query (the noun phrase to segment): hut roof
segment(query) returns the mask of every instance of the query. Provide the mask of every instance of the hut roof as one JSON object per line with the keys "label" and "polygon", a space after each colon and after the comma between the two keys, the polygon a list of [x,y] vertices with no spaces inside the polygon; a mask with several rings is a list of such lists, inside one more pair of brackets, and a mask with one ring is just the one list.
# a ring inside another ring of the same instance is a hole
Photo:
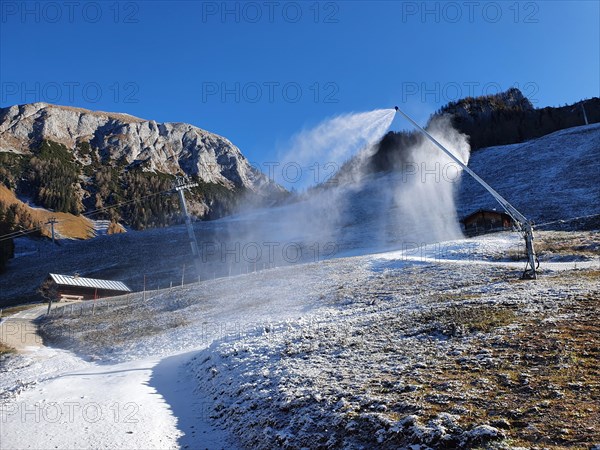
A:
{"label": "hut roof", "polygon": [[48,274],[56,284],[60,286],[85,287],[114,291],[131,292],[130,288],[126,286],[123,282],[119,281],[103,280],[99,279],[85,278],[77,276],[54,274]]}

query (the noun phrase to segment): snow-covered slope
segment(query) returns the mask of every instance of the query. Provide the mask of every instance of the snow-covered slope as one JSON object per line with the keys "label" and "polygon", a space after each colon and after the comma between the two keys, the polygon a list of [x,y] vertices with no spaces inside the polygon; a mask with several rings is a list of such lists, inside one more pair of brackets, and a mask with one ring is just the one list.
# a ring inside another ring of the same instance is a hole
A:
{"label": "snow-covered slope", "polygon": [[[600,124],[593,124],[559,131],[525,143],[481,149],[471,155],[469,166],[529,219],[539,223],[562,220],[600,213],[600,129]],[[479,209],[502,209],[488,192],[469,176],[463,176],[461,182],[457,199],[459,216],[463,217]]]}
{"label": "snow-covered slope", "polygon": [[[68,307],[43,324],[48,341],[71,349],[90,361],[81,360],[65,350],[43,349],[7,364],[0,380],[2,406],[1,448],[81,447],[126,448],[271,448],[275,447],[401,448],[411,444],[442,448],[471,448],[511,436],[502,419],[511,411],[497,409],[498,425],[462,406],[481,403],[487,385],[497,388],[487,370],[507,362],[495,353],[500,343],[529,327],[520,322],[549,315],[545,330],[557,320],[556,309],[598,291],[593,272],[576,272],[572,263],[548,265],[543,278],[534,283],[514,283],[523,265],[515,262],[478,263],[471,260],[472,240],[463,240],[423,248],[424,259],[410,251],[352,257],[276,269],[151,293],[97,303],[94,315]],[[515,244],[518,236],[508,234],[476,240],[489,258]],[[460,388],[456,381],[444,383],[456,367],[469,369],[458,374],[469,381],[483,378],[487,384]],[[597,259],[578,266],[598,267]],[[439,251],[452,248],[454,259]],[[510,353],[510,367],[520,361]],[[535,405],[539,396],[529,393]]]}

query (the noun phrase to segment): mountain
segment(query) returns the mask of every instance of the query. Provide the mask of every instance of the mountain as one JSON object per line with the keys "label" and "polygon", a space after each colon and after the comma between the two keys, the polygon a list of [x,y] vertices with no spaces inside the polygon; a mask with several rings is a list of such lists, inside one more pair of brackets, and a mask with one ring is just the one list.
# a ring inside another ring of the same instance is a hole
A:
{"label": "mountain", "polygon": [[[585,125],[584,110],[589,124],[600,123],[600,98],[596,97],[561,107],[534,108],[531,102],[517,88],[513,88],[498,94],[478,97],[469,97],[447,104],[431,116],[426,126],[429,130],[442,120],[447,121],[453,130],[468,137],[470,148],[473,153],[487,147],[522,143],[534,139],[565,129]],[[367,162],[371,172],[400,170],[410,156],[410,149],[424,142],[425,138],[418,131],[390,131],[377,144]]]}
{"label": "mountain", "polygon": [[519,143],[546,135],[562,129],[585,125],[584,110],[589,124],[600,122],[600,98],[596,97],[560,107],[553,107],[535,108],[519,89],[512,88],[504,92],[492,95],[477,97],[468,97],[449,104],[443,107],[432,116],[432,120],[440,116],[450,116],[453,127],[458,131],[469,136],[472,151],[486,147]]}
{"label": "mountain", "polygon": [[[271,267],[397,249],[403,249],[445,239],[431,233],[430,221],[438,216],[435,205],[415,197],[417,227],[405,227],[405,216],[414,216],[412,209],[397,207],[393,200],[409,188],[408,199],[414,195],[416,186],[398,172],[371,175],[358,189],[329,190],[319,193],[309,200],[232,216],[212,221],[197,221],[194,225],[200,248],[204,270],[201,279],[226,277]],[[598,229],[598,222],[582,223],[573,220],[563,224],[557,221],[600,213],[600,186],[594,182],[600,169],[600,123],[560,131],[524,144],[483,149],[472,155],[468,165],[528,218],[535,221],[539,229]],[[125,233],[88,240],[65,241],[59,247],[43,240],[16,239],[15,258],[9,261],[6,273],[0,276],[0,298],[5,304],[23,302],[36,298],[35,290],[49,273],[72,274],[76,272],[86,277],[121,280],[136,291],[143,289],[146,274],[148,289],[180,284],[184,274],[186,283],[194,281],[192,256],[186,229],[180,226]],[[456,208],[459,219],[480,208],[500,208],[491,195],[464,173],[457,182]],[[429,188],[436,193],[440,185],[430,176]],[[442,242],[438,248],[448,249]]]}
{"label": "mountain", "polygon": [[[200,184],[190,195],[190,211],[199,218],[214,218],[231,212],[242,197],[261,201],[283,193],[283,189],[270,181],[265,175],[252,167],[238,148],[225,138],[185,123],[160,123],[123,114],[101,112],[42,103],[33,103],[0,109],[0,181],[20,195],[30,198],[38,205],[58,211],[76,214],[85,213],[150,194],[168,191],[175,175],[185,175]],[[178,220],[179,214],[176,198],[169,197],[160,201],[146,201],[142,206],[110,209],[101,213],[99,217],[118,221],[137,229],[171,224]]]}

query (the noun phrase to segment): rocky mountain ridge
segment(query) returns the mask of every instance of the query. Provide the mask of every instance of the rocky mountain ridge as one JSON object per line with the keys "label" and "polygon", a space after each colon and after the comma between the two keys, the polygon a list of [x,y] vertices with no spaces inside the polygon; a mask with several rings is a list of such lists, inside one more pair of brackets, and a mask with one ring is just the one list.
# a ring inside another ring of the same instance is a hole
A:
{"label": "rocky mountain ridge", "polygon": [[185,123],[158,123],[152,120],[145,120],[125,114],[99,112],[44,103],[33,103],[0,109],[0,152],[10,152],[26,155],[45,140],[59,143],[72,150],[77,161],[85,166],[92,163],[92,157],[78,150],[86,142],[102,163],[112,165],[117,162],[130,167],[139,167],[146,171],[197,177],[203,182],[221,184],[230,188],[236,187],[258,192],[264,189],[274,188],[265,175],[252,167],[238,148],[225,138]]}
{"label": "rocky mountain ridge", "polygon": [[[216,218],[231,213],[242,203],[268,204],[286,195],[286,191],[252,166],[237,147],[226,138],[185,123],[160,123],[120,113],[110,113],[44,103],[35,103],[0,108],[0,181],[21,198],[31,199],[33,204],[53,211],[84,215],[102,209],[95,219],[105,219],[137,229],[170,225],[181,220],[177,198],[167,195],[175,176],[185,176],[199,184],[188,195],[190,213],[199,218]],[[164,197],[147,198],[150,194]]]}

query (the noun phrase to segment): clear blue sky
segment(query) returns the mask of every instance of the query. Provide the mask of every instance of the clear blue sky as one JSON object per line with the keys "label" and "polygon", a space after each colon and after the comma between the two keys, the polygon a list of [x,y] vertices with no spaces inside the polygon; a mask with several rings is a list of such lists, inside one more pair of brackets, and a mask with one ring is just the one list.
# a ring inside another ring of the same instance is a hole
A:
{"label": "clear blue sky", "polygon": [[[129,1],[29,2],[1,0],[0,5],[0,106],[41,101],[101,110],[124,112],[150,120],[187,122],[229,138],[254,162],[269,161],[293,134],[335,114],[401,105],[420,122],[445,103],[463,96],[498,92],[517,84],[536,106],[559,105],[600,95],[600,9],[598,1],[459,2],[311,2],[192,2]],[[391,129],[407,128],[400,118],[396,117]]]}

